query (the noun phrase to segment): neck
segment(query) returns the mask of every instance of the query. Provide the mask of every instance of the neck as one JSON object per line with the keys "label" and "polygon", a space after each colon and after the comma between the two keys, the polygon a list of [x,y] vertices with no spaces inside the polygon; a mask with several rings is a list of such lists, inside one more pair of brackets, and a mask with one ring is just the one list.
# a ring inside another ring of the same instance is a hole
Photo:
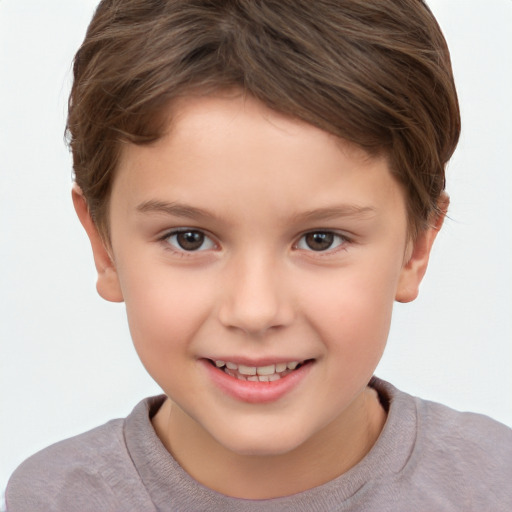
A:
{"label": "neck", "polygon": [[180,408],[167,399],[153,419],[153,427],[167,449],[189,475],[205,486],[225,495],[247,499],[269,499],[298,493],[323,484],[343,474],[357,464],[370,450],[376,441],[384,425],[386,415],[374,390],[368,387],[354,401],[346,411],[299,447],[287,453],[269,456],[243,455],[228,450],[217,442]]}

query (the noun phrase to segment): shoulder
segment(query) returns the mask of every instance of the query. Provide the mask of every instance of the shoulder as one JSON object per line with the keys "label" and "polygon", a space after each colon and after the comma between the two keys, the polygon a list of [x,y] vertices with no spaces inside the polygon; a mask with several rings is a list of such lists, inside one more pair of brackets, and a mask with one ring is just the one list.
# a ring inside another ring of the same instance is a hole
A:
{"label": "shoulder", "polygon": [[459,412],[441,404],[415,398],[418,415],[418,441],[427,444],[432,450],[435,446],[439,450],[448,450],[448,454],[453,453],[457,460],[470,458],[466,454],[471,454],[470,459],[474,464],[479,463],[483,465],[502,465],[509,466],[509,470],[512,470],[512,429],[484,415],[468,412]]}
{"label": "shoulder", "polygon": [[460,412],[444,405],[426,400],[415,398],[416,406],[418,413],[418,427],[428,435],[435,434],[436,440],[457,445],[461,443],[465,446],[471,446],[488,454],[495,453],[500,460],[507,451],[512,450],[512,429],[484,415],[470,412]]}
{"label": "shoulder", "polygon": [[406,504],[406,509],[447,511],[462,510],[472,511],[489,510],[504,512],[512,510],[512,492],[510,485],[512,478],[512,429],[484,415],[457,411],[443,405],[415,397],[403,392],[386,382],[376,379],[372,385],[378,390],[382,403],[389,409],[388,418],[382,435],[383,449],[387,470],[381,469],[384,474],[378,483],[386,489],[386,495],[392,493],[395,497],[393,510],[402,510],[397,503]]}
{"label": "shoulder", "polygon": [[[115,420],[85,433],[57,443],[35,454],[22,463],[11,476],[6,492],[6,499],[9,511],[26,510],[63,510],[60,502],[65,494],[72,495],[77,502],[90,496],[104,496],[112,493],[103,477],[106,461],[110,459],[110,466],[118,465],[122,442],[122,420]],[[69,510],[79,510],[79,508],[72,508]]]}
{"label": "shoulder", "polygon": [[417,418],[417,433],[416,444],[411,463],[418,462],[419,469],[417,473],[422,475],[424,482],[437,483],[452,500],[455,495],[460,500],[459,504],[465,503],[473,509],[478,504],[485,509],[492,503],[494,510],[512,510],[512,492],[509,485],[512,480],[512,429],[484,415],[466,412],[459,412],[440,404],[416,398]]}
{"label": "shoulder", "polygon": [[[49,511],[84,512],[102,510],[136,510],[138,500],[132,496],[136,491],[145,496],[137,471],[134,467],[124,439],[124,419],[116,419],[92,430],[57,443],[35,454],[22,463],[11,476],[6,491],[7,512],[29,512]],[[133,500],[133,504],[125,509],[118,509],[120,499],[123,495]]]}
{"label": "shoulder", "polygon": [[414,430],[414,449],[428,449],[429,453],[443,454],[439,461],[454,459],[463,463],[469,458],[475,463],[484,463],[498,465],[502,464],[512,470],[512,432],[511,428],[484,415],[470,412],[460,412],[442,404],[412,396],[379,379],[374,379],[372,384],[378,392],[382,402],[389,407],[394,420],[402,425],[407,424],[409,428]]}

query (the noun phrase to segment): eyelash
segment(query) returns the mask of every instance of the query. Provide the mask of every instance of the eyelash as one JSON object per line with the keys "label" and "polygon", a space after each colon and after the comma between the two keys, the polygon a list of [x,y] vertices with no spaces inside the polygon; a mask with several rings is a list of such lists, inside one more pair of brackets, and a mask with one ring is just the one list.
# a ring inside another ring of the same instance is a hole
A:
{"label": "eyelash", "polygon": [[[181,255],[190,255],[194,253],[199,253],[214,248],[217,244],[203,231],[199,229],[189,228],[179,228],[166,233],[158,239],[166,244],[166,248]],[[349,238],[334,231],[318,229],[309,231],[301,235],[297,242],[293,245],[293,249],[320,254],[332,254],[342,249],[346,249],[346,245],[351,242]],[[200,246],[196,249],[192,249],[188,250],[184,247],[176,240],[175,243],[171,243],[171,239],[179,236],[181,234],[193,234],[202,237]],[[327,242],[331,244],[324,249],[314,250],[306,240],[308,236],[316,236],[320,235],[318,242],[322,243],[322,237],[327,237]],[[201,248],[205,243],[209,246],[205,248]],[[333,248],[333,244],[336,244]]]}

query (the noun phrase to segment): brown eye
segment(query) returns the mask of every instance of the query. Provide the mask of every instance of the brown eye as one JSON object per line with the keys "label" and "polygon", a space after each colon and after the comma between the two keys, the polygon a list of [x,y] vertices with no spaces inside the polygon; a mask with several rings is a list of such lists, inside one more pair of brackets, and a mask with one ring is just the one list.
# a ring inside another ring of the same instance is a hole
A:
{"label": "brown eye", "polygon": [[211,249],[215,246],[214,242],[201,231],[193,230],[182,230],[170,234],[166,239],[167,243],[173,246],[175,250],[188,252],[201,251]]}
{"label": "brown eye", "polygon": [[305,235],[305,242],[308,247],[309,248],[314,251],[323,251],[328,249],[332,246],[334,239],[334,234],[327,232],[312,232]]}
{"label": "brown eye", "polygon": [[199,249],[202,245],[204,241],[204,234],[194,231],[188,232],[183,232],[176,235],[177,242],[182,249],[189,251],[194,251]]}
{"label": "brown eye", "polygon": [[347,242],[347,240],[343,236],[330,231],[312,231],[302,236],[296,246],[297,249],[319,252],[326,251],[340,246]]}

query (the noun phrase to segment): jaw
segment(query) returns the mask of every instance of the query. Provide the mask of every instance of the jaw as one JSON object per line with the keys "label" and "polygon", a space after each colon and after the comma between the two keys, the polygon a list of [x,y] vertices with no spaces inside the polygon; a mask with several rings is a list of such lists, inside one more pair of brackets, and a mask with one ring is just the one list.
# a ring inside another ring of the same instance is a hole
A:
{"label": "jaw", "polygon": [[[228,440],[210,436],[214,432],[205,432],[200,425],[178,406],[167,401],[152,421],[161,440],[164,429],[164,444],[184,469],[195,479],[207,487],[228,496],[246,499],[269,499],[294,494],[323,484],[346,472],[363,458],[371,449],[382,429],[386,416],[374,391],[367,388],[348,408],[349,416],[353,419],[354,413],[367,421],[358,423],[359,428],[355,433],[346,418],[337,417],[312,436],[308,436],[300,426],[299,419],[290,414],[287,422],[281,421],[270,436],[267,428],[263,424],[261,429],[255,428],[255,423],[262,420],[254,417],[245,424],[247,428],[246,435],[239,435],[245,428],[237,423],[232,424],[229,414],[223,420],[236,435],[231,435]],[[172,443],[172,439],[180,439],[180,443]],[[210,457],[204,458],[203,453],[208,453]]]}

